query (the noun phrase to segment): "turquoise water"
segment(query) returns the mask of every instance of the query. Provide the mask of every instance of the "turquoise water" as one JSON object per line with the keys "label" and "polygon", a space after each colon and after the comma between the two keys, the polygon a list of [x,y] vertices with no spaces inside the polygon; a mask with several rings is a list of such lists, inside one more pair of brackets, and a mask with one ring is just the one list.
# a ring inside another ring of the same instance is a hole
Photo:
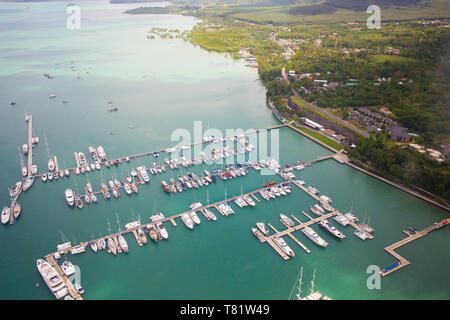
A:
{"label": "turquoise water", "polygon": [[[255,70],[226,56],[207,52],[180,39],[148,40],[146,34],[153,27],[191,29],[196,23],[195,18],[172,15],[123,15],[123,11],[134,6],[85,1],[79,3],[82,17],[80,30],[66,30],[66,3],[0,3],[0,147],[2,151],[0,158],[0,202],[8,204],[7,189],[19,179],[21,172],[16,148],[26,142],[25,112],[32,113],[35,132],[42,140],[34,149],[33,159],[41,172],[47,165],[47,155],[42,137],[46,134],[51,154],[56,155],[61,166],[74,166],[73,151],[86,152],[89,145],[102,145],[110,158],[160,149],[178,143],[170,140],[174,129],[183,128],[193,131],[195,121],[202,121],[203,129],[260,128],[278,124],[265,103],[265,91]],[[348,236],[342,241],[335,240],[318,228],[313,227],[330,245],[324,249],[315,246],[299,232],[294,235],[312,250],[308,255],[290,239],[285,238],[296,254],[294,259],[284,262],[268,245],[259,243],[249,231],[256,221],[269,222],[280,230],[279,213],[292,213],[305,222],[301,211],[313,204],[312,199],[296,187],[290,196],[268,201],[263,200],[254,208],[235,209],[236,214],[210,222],[203,219],[200,226],[188,231],[179,219],[177,227],[167,224],[169,240],[138,247],[132,236],[127,236],[130,252],[126,255],[113,256],[102,252],[95,254],[90,251],[68,259],[81,267],[81,279],[86,299],[287,299],[300,267],[304,266],[304,292],[309,290],[309,282],[316,267],[316,289],[335,299],[410,299],[449,298],[450,275],[446,271],[450,266],[448,247],[450,236],[447,230],[438,231],[399,250],[412,264],[382,280],[380,290],[368,290],[366,268],[373,263],[383,268],[396,262],[382,248],[404,237],[401,231],[411,226],[422,229],[446,217],[447,213],[333,160],[328,160],[309,167],[298,173],[310,184],[316,184],[320,191],[331,197],[336,208],[344,212],[353,205],[353,212],[363,219],[366,215],[375,230],[375,239],[363,242],[354,236],[351,228],[337,227]],[[151,183],[140,187],[138,195],[128,196],[124,194],[117,200],[103,201],[76,211],[65,204],[63,193],[66,187],[82,190],[88,178],[97,189],[101,178],[122,177],[132,168],[142,164],[150,166],[155,159],[148,157],[122,164],[115,170],[104,168],[99,172],[62,179],[44,184],[39,181],[20,198],[22,214],[14,226],[1,226],[0,299],[55,299],[47,289],[35,267],[35,260],[53,251],[61,240],[59,230],[71,241],[85,241],[106,231],[108,218],[116,231],[115,211],[122,225],[131,220],[131,209],[145,221],[152,214],[154,205],[167,216],[185,211],[193,201],[206,202],[206,189],[167,195],[161,189],[158,181],[172,177],[171,173],[151,177]],[[330,152],[287,128],[280,129],[280,163],[311,160]],[[208,186],[210,202],[224,199],[225,188],[229,196],[256,189],[265,181],[280,178],[261,176],[251,170],[247,177]],[[108,101],[113,101],[119,112],[107,114]],[[42,77],[43,72],[54,76],[53,81]],[[48,99],[49,94],[58,95],[55,99]],[[196,167],[197,174],[205,167]],[[18,105],[9,106],[14,99]]]}

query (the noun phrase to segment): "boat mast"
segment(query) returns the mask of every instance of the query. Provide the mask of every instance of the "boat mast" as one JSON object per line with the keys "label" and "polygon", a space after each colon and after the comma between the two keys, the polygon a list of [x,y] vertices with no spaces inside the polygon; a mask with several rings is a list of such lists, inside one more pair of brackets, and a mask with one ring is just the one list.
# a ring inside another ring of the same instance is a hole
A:
{"label": "boat mast", "polygon": [[49,159],[50,157],[50,156],[48,144],[45,132],[44,134],[44,137],[46,148],[48,155]]}
{"label": "boat mast", "polygon": [[116,211],[116,219],[118,227],[119,233],[121,233],[120,222],[119,221],[118,214]]}
{"label": "boat mast", "polygon": [[207,199],[206,202],[207,200],[207,205],[209,205],[209,191],[207,188]]}
{"label": "boat mast", "polygon": [[301,295],[302,291],[301,288],[302,284],[302,280],[303,266],[301,268],[300,275],[298,283],[298,287],[297,298],[299,300],[301,300]]}
{"label": "boat mast", "polygon": [[311,282],[311,294],[314,293],[314,285],[315,277],[316,269],[314,269],[313,278]]}

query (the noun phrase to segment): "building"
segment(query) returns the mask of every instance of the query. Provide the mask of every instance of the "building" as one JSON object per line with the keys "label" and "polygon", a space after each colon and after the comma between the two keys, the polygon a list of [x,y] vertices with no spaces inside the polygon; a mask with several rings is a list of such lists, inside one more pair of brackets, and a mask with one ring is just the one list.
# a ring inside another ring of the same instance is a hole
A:
{"label": "building", "polygon": [[305,117],[306,118],[301,118],[303,119],[305,124],[317,130],[323,130],[324,128],[323,126],[318,123],[315,122]]}
{"label": "building", "polygon": [[390,131],[390,135],[391,139],[402,142],[410,141],[409,140],[411,136],[407,133],[408,129],[408,128],[397,126],[393,126]]}

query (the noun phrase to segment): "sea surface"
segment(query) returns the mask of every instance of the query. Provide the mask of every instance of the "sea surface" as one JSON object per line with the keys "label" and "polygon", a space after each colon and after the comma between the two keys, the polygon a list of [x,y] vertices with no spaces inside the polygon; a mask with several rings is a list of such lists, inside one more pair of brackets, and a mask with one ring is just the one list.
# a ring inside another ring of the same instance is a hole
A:
{"label": "sea surface", "polygon": [[[88,146],[103,146],[109,158],[158,150],[176,145],[178,132],[194,132],[194,121],[201,121],[201,131],[193,139],[200,140],[205,130],[215,128],[226,134],[226,129],[257,129],[279,124],[265,103],[265,90],[258,78],[257,71],[246,66],[246,62],[222,54],[210,53],[181,39],[147,39],[148,31],[155,27],[189,30],[198,22],[195,18],[175,15],[127,15],[122,12],[142,4],[110,4],[105,1],[59,2],[36,3],[0,3],[0,202],[2,206],[9,203],[7,188],[20,179],[20,158],[18,150],[27,138],[26,113],[33,114],[34,134],[42,139],[34,148],[33,158],[39,172],[46,171],[48,154],[57,156],[61,167],[74,167],[74,151],[88,153]],[[316,269],[315,288],[333,299],[450,299],[449,249],[450,233],[445,229],[437,231],[398,250],[412,264],[381,280],[381,288],[370,290],[367,286],[367,267],[374,265],[384,268],[396,262],[383,248],[403,238],[402,230],[412,226],[420,230],[447,217],[448,213],[331,159],[313,165],[295,173],[333,199],[333,206],[343,212],[350,210],[375,229],[374,240],[362,241],[353,235],[353,229],[335,224],[348,238],[338,241],[316,226],[312,227],[329,243],[328,248],[319,248],[298,231],[294,235],[312,251],[309,255],[287,236],[286,241],[295,251],[295,257],[285,262],[269,245],[259,243],[249,229],[258,221],[270,223],[280,230],[284,228],[279,220],[279,213],[293,214],[303,221],[307,219],[303,214],[315,201],[294,185],[291,195],[267,201],[262,199],[255,208],[239,208],[234,204],[235,215],[224,217],[218,214],[217,222],[207,221],[201,216],[202,223],[193,230],[187,229],[178,218],[176,227],[166,222],[169,239],[139,247],[131,235],[126,236],[130,249],[129,253],[115,256],[103,252],[93,253],[88,247],[86,253],[66,258],[80,267],[85,299],[288,299],[300,269],[303,265],[303,294],[309,293],[313,273]],[[125,177],[134,167],[163,161],[163,153],[159,158],[143,157],[114,168],[44,183],[38,181],[19,198],[23,211],[14,225],[0,226],[0,299],[53,299],[36,268],[36,260],[55,250],[63,235],[65,239],[76,243],[106,234],[109,219],[113,232],[117,230],[116,212],[121,228],[138,215],[145,224],[155,210],[168,216],[185,211],[193,201],[211,202],[259,188],[264,181],[281,181],[279,176],[263,176],[250,168],[248,176],[177,194],[167,194],[162,191],[159,181],[177,177],[181,170],[151,177],[151,183],[139,187],[138,195],[127,196],[122,190],[120,199],[103,200],[79,210],[66,206],[63,190],[71,187],[81,193],[89,180],[98,191],[100,181]],[[329,154],[327,150],[287,128],[278,130],[279,162],[283,164],[310,160]],[[66,5],[72,2],[81,8],[81,29],[66,29]],[[192,170],[197,174],[220,165],[201,165]],[[118,112],[108,113],[110,107],[118,107]],[[47,80],[45,72],[55,78]]]}

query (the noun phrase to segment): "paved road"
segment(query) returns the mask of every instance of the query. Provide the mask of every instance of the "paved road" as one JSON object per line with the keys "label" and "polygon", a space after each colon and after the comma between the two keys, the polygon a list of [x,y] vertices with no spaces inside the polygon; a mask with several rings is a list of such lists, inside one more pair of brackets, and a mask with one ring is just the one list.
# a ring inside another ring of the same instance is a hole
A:
{"label": "paved road", "polygon": [[336,121],[343,126],[351,128],[353,130],[363,136],[367,138],[369,138],[369,133],[358,128],[354,126],[342,119],[330,113],[322,108],[317,107],[313,104],[306,101],[294,90],[293,90],[295,97],[301,101],[306,104],[312,109],[324,114],[332,119]]}

